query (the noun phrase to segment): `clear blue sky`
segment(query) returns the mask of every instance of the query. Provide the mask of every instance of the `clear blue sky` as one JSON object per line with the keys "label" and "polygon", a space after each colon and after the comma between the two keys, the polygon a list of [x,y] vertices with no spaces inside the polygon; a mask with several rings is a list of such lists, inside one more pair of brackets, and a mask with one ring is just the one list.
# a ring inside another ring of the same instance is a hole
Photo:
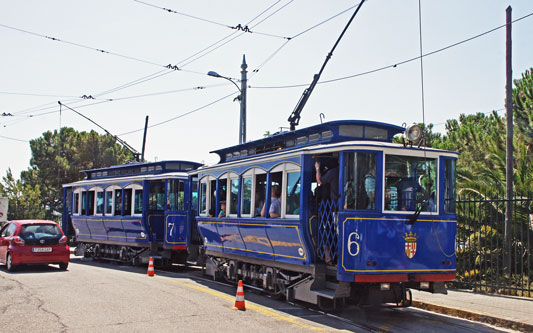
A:
{"label": "clear blue sky", "polygon": [[[248,139],[258,139],[267,131],[274,132],[288,125],[287,119],[350,17],[353,9],[311,30],[306,30],[357,4],[356,1],[259,0],[253,1],[190,1],[146,0],[146,4],[131,0],[101,1],[23,0],[0,2],[0,41],[2,48],[0,67],[0,113],[11,113],[13,117],[0,117],[0,177],[10,168],[17,177],[20,171],[28,168],[31,155],[28,141],[60,126],[68,126],[80,130],[101,130],[85,119],[66,109],[59,113],[58,99],[87,116],[140,151],[142,144],[142,131],[120,135],[143,128],[146,114],[150,116],[149,124],[154,125],[190,112],[236,92],[235,86],[224,80],[210,77],[205,74],[213,69],[222,75],[239,78],[242,55],[246,53],[249,75],[248,104]],[[424,58],[425,122],[436,124],[436,130],[444,131],[444,122],[463,113],[488,112],[504,108],[505,84],[505,28]],[[303,111],[300,128],[318,123],[320,113],[324,113],[327,121],[346,119],[366,119],[400,124],[422,122],[420,61],[415,61],[370,74],[318,85]],[[333,55],[322,76],[323,81],[349,76],[402,62],[419,55],[418,0],[391,1],[367,0]],[[149,128],[146,151],[147,160],[186,159],[214,164],[218,160],[210,151],[238,143],[239,103],[233,101],[233,95],[192,114]],[[423,53],[431,52],[505,24],[505,8],[511,4],[514,19],[533,13],[533,1],[460,0],[438,1],[422,0]],[[513,76],[518,79],[521,73],[533,66],[533,16],[513,24]],[[128,83],[161,72],[167,74],[124,89],[116,89]],[[233,30],[226,26],[248,25],[252,33]],[[211,52],[205,49],[229,35]],[[170,63],[183,70],[173,71],[163,68]],[[292,88],[262,88],[305,84],[305,86]],[[94,95],[96,100],[82,100],[83,95]],[[186,15],[168,12],[156,7],[164,7]],[[57,38],[60,42],[39,35]]]}

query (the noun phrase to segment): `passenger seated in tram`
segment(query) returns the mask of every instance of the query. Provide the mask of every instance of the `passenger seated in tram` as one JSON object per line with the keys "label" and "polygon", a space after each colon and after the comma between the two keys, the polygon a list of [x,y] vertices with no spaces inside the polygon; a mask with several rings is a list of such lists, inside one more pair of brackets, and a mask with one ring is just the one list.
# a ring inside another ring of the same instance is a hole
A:
{"label": "passenger seated in tram", "polygon": [[375,188],[376,184],[375,173],[375,166],[372,160],[371,159],[368,172],[365,176],[364,181],[364,185],[367,197],[368,197],[368,204],[366,208],[367,209],[375,209]]}
{"label": "passenger seated in tram", "polygon": [[220,204],[220,211],[218,215],[219,218],[224,217],[226,217],[226,203],[225,201],[221,201]]}
{"label": "passenger seated in tram", "polygon": [[[277,218],[281,216],[281,191],[279,186],[277,185],[273,185],[271,191],[271,201],[269,209],[269,217],[273,218]],[[264,217],[265,215],[265,205],[263,205],[263,207],[261,211],[261,216]]]}

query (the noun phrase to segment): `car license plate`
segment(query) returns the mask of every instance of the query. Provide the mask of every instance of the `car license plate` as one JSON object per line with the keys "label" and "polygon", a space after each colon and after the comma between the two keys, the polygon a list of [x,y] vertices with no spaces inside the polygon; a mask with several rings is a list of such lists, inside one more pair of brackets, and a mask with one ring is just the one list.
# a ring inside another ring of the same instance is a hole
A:
{"label": "car license plate", "polygon": [[38,253],[47,252],[52,252],[52,248],[50,247],[43,247],[39,248],[33,248],[32,251],[35,252],[40,252]]}

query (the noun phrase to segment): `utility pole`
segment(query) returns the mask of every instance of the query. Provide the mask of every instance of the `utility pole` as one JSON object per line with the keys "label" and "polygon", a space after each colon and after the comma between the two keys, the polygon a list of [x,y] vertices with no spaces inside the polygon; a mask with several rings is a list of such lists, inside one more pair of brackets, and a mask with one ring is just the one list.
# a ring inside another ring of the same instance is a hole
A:
{"label": "utility pole", "polygon": [[504,269],[506,273],[510,275],[511,271],[511,244],[512,222],[512,204],[511,200],[513,197],[513,113],[512,90],[512,37],[511,30],[512,26],[511,15],[512,9],[509,5],[506,10],[506,123],[507,127],[506,134],[506,203],[505,226],[504,263]]}
{"label": "utility pole", "polygon": [[246,103],[247,81],[247,65],[245,59],[245,55],[243,55],[243,61],[241,65],[241,85],[240,108],[240,121],[239,140],[239,144],[246,143]]}
{"label": "utility pole", "polygon": [[241,86],[240,88],[233,79],[229,77],[223,76],[214,71],[209,71],[206,75],[218,78],[222,78],[229,81],[236,86],[240,93],[240,95],[234,100],[239,100],[240,104],[240,111],[239,134],[239,144],[242,144],[246,142],[246,103],[247,81],[247,65],[245,60],[245,56],[243,53],[243,61],[241,65]]}

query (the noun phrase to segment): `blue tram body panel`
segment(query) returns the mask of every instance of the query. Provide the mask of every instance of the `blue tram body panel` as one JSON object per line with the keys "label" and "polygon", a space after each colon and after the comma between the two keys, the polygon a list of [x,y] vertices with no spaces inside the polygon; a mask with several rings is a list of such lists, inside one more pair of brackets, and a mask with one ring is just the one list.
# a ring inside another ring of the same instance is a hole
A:
{"label": "blue tram body panel", "polygon": [[338,276],[340,280],[353,281],[356,275],[367,274],[396,274],[401,273],[412,274],[416,273],[430,274],[455,273],[455,246],[456,220],[449,220],[433,216],[420,216],[414,225],[405,225],[409,220],[408,216],[399,216],[385,215],[373,217],[362,217],[339,213],[339,238],[338,249],[339,253]]}
{"label": "blue tram body panel", "polygon": [[150,163],[133,163],[99,169],[87,170],[85,180],[63,185],[64,189],[63,228],[68,231],[70,237],[75,237],[78,242],[90,244],[106,244],[112,246],[148,247],[154,244],[161,249],[186,250],[190,244],[189,230],[190,220],[189,208],[192,197],[189,184],[189,177],[186,172],[197,168],[202,164],[186,161],[162,161]]}
{"label": "blue tram body panel", "polygon": [[164,245],[177,246],[187,246],[187,216],[185,212],[165,212],[164,233],[165,234],[164,241]]}
{"label": "blue tram body panel", "polygon": [[[213,151],[220,156],[220,163],[193,171],[205,193],[201,194],[197,220],[204,247],[211,255],[237,259],[246,262],[246,257],[268,266],[287,267],[298,272],[298,266],[336,266],[338,281],[371,283],[393,281],[440,281],[453,280],[456,266],[455,257],[456,217],[454,209],[445,205],[445,200],[452,201],[455,195],[454,170],[457,153],[429,148],[420,148],[392,143],[392,137],[405,129],[394,125],[363,121],[334,121],[295,131],[277,133],[267,138]],[[250,202],[257,202],[268,207],[274,186],[281,186],[282,217],[253,217],[254,213],[249,211]],[[331,189],[318,182],[315,167],[321,168],[323,163],[327,171],[338,168],[338,177],[328,181],[338,182],[337,198],[332,200]],[[233,201],[233,195],[238,196],[237,211],[222,218],[215,217],[227,200]],[[229,191],[234,179],[239,181],[238,195]],[[291,196],[295,180],[298,188],[297,200]],[[263,197],[257,188],[264,189],[264,201],[256,199]],[[368,173],[374,180],[367,183]],[[346,206],[349,200],[353,206]]]}
{"label": "blue tram body panel", "polygon": [[301,226],[298,222],[275,219],[237,219],[225,218],[205,219],[198,218],[198,224],[199,230],[204,240],[204,245],[207,250],[218,252],[230,253],[242,255],[259,259],[272,260],[291,264],[304,265],[309,265],[307,251],[307,247],[303,241],[304,237]]}

